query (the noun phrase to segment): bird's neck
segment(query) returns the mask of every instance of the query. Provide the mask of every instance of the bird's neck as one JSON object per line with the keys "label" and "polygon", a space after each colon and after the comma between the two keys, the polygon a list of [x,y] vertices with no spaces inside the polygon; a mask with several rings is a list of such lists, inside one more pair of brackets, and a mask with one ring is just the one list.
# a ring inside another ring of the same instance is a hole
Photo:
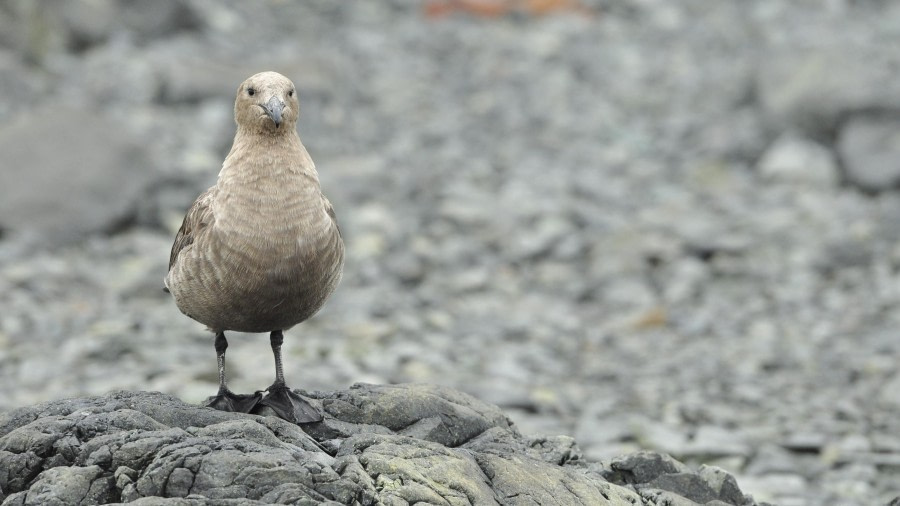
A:
{"label": "bird's neck", "polygon": [[277,181],[286,177],[298,176],[311,177],[318,183],[318,176],[312,160],[295,130],[274,133],[249,130],[238,128],[231,150],[226,158],[219,176],[220,183],[231,181],[241,184],[258,183],[268,180]]}
{"label": "bird's neck", "polygon": [[295,132],[289,132],[285,135],[275,136],[243,132],[239,130],[230,153],[226,158],[216,184],[218,191],[217,201],[213,205],[217,228],[221,231],[240,231],[267,223],[276,215],[292,223],[298,222],[296,217],[322,210],[318,176],[311,158]]}

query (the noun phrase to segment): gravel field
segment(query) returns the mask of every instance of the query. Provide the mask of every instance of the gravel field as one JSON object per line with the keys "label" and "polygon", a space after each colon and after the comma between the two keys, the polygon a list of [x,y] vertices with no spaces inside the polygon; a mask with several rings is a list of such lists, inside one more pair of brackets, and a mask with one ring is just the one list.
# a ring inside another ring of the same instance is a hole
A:
{"label": "gravel field", "polygon": [[[0,411],[46,400],[125,389],[162,391],[196,403],[215,392],[217,375],[212,335],[180,313],[162,287],[173,237],[192,199],[213,182],[233,136],[232,97],[241,80],[260,70],[277,70],[295,81],[302,106],[299,129],[341,223],[348,252],[343,283],[320,315],[285,334],[286,376],[294,387],[335,390],[356,383],[428,382],[457,388],[503,408],[525,433],[572,434],[589,459],[604,459],[641,449],[665,452],[688,464],[715,464],[735,474],[743,491],[778,505],[876,505],[900,496],[900,67],[900,3],[874,0],[725,1],[679,0],[344,2],[79,1],[0,1],[0,326]],[[271,352],[265,335],[234,336],[229,349],[231,386],[241,393],[271,384]]]}

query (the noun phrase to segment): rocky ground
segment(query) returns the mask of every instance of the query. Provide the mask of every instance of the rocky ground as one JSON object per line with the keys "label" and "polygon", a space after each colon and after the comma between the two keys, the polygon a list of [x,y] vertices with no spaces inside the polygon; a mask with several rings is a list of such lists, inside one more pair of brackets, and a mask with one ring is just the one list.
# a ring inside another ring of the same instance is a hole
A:
{"label": "rocky ground", "polygon": [[144,505],[258,505],[269,504],[320,505],[535,505],[647,506],[697,504],[755,506],[755,502],[741,492],[733,477],[719,468],[704,466],[695,471],[667,456],[643,451],[600,464],[585,462],[571,437],[523,437],[499,409],[448,388],[423,385],[376,386],[359,384],[346,391],[312,393],[313,401],[325,414],[325,420],[299,428],[278,418],[220,412],[190,404],[160,393],[120,392],[104,396],[53,401],[0,415],[0,500],[4,506],[128,503]]}
{"label": "rocky ground", "polygon": [[[754,499],[785,505],[882,505],[900,494],[900,192],[900,50],[900,3],[878,1],[672,0],[548,2],[556,11],[513,0],[509,9],[483,9],[489,2],[214,2],[210,0],[56,2],[8,0],[0,9],[0,411],[67,396],[96,395],[119,389],[158,390],[196,403],[215,391],[216,368],[211,335],[180,313],[161,288],[172,238],[191,199],[213,182],[233,133],[231,106],[236,85],[255,71],[275,69],[295,80],[303,109],[299,127],[342,225],[349,252],[343,284],[322,313],[285,335],[286,375],[295,386],[334,391],[361,380],[373,383],[426,382],[450,386],[502,407],[523,433],[571,434],[591,461],[646,449],[666,453],[693,466],[710,463],[728,470]],[[274,371],[266,337],[257,335],[231,339],[232,387],[250,392],[270,384]]]}

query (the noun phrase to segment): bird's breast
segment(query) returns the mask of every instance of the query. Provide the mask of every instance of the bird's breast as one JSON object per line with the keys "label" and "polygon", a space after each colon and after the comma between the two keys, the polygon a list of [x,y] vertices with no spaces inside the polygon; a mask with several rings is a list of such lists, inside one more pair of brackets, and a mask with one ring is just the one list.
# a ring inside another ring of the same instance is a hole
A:
{"label": "bird's breast", "polygon": [[199,256],[184,265],[187,274],[201,282],[192,284],[193,300],[205,300],[202,307],[186,307],[181,309],[212,328],[254,332],[289,328],[315,313],[333,291],[340,279],[344,252],[343,244],[336,229],[325,225],[307,226],[285,218],[256,220],[252,228],[214,227],[205,248],[196,250]]}

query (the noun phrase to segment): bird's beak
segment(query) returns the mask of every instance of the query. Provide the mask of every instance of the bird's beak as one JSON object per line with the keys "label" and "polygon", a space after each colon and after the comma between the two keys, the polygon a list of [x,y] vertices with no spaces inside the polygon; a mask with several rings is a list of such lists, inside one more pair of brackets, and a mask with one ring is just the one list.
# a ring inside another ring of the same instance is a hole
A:
{"label": "bird's beak", "polygon": [[273,96],[266,104],[262,106],[266,113],[274,123],[277,129],[282,122],[282,112],[285,104],[279,99],[277,97]]}

